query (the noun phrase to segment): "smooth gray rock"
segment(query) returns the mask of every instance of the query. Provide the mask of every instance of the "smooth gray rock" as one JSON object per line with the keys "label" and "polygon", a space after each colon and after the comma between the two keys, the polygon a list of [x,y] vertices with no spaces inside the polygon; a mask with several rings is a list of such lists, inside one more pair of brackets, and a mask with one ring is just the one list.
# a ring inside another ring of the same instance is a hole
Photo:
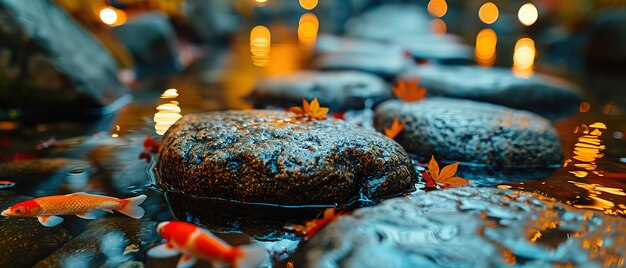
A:
{"label": "smooth gray rock", "polygon": [[346,26],[346,31],[347,35],[358,38],[380,40],[384,41],[389,40],[397,36],[408,36],[432,33],[430,23],[431,19],[425,9],[415,5],[405,4],[388,4],[377,7],[349,20]]}
{"label": "smooth gray rock", "polygon": [[421,34],[423,35],[411,36],[397,36],[390,40],[391,43],[398,46],[407,51],[416,59],[433,61],[446,64],[449,63],[472,63],[474,60],[474,48],[461,42],[460,37],[449,34],[442,35],[436,34]]}
{"label": "smooth gray rock", "polygon": [[294,113],[263,110],[216,112],[185,115],[180,119],[165,133],[156,168],[157,182],[163,189],[200,197],[220,198],[245,202],[287,205],[346,205],[355,201],[380,200],[413,190],[418,177],[406,153],[399,144],[377,132],[359,128],[339,120],[308,121],[303,119],[290,123],[284,121],[293,118]]}
{"label": "smooth gray rock", "polygon": [[417,155],[423,160],[427,160],[433,155],[439,160],[469,162],[501,167],[542,167],[561,163],[562,155],[561,143],[556,131],[548,120],[533,113],[512,109],[497,105],[466,100],[439,98],[429,98],[425,100],[411,103],[395,100],[388,101],[379,105],[375,113],[374,125],[377,130],[382,132],[385,127],[390,127],[395,117],[406,123],[404,130],[395,139],[410,153]]}
{"label": "smooth gray rock", "polygon": [[[45,227],[40,224],[36,218],[24,218],[6,217],[0,216],[0,257],[0,267],[30,267],[59,248],[70,239],[70,235],[68,231],[61,226],[51,227]],[[6,191],[0,191],[0,210],[3,210],[13,205],[26,200],[32,199],[32,197],[18,196]]]}
{"label": "smooth gray rock", "polygon": [[261,108],[270,105],[284,107],[301,106],[303,97],[310,101],[317,97],[321,105],[328,107],[333,111],[341,111],[349,109],[361,109],[365,107],[365,103],[369,100],[374,104],[392,98],[392,93],[388,84],[380,78],[372,74],[350,71],[327,72],[307,71],[301,71],[299,72],[263,79],[257,83],[251,95],[253,101],[256,106]]}
{"label": "smooth gray rock", "polygon": [[353,70],[376,74],[386,79],[390,80],[396,77],[401,72],[408,69],[414,65],[414,63],[402,53],[397,53],[393,50],[384,50],[379,53],[374,54],[358,53],[326,53],[318,55],[313,62],[314,67],[321,70]]}
{"label": "smooth gray rock", "polygon": [[294,254],[294,267],[347,267],[553,267],[557,265],[573,265],[577,267],[622,267],[626,256],[626,219],[608,216],[598,211],[575,209],[537,194],[488,188],[463,188],[436,191],[388,200],[377,206],[359,209],[351,215],[341,217],[324,228]]}
{"label": "smooth gray rock", "polygon": [[533,111],[541,114],[552,115],[566,114],[576,110],[583,96],[577,86],[563,80],[546,75],[536,74],[529,78],[521,78],[514,75],[510,69],[500,68],[486,68],[475,66],[456,66],[422,65],[415,68],[408,70],[400,75],[401,78],[418,78],[421,86],[429,89],[429,95],[468,99],[493,103],[515,108]]}
{"label": "smooth gray rock", "polygon": [[121,219],[109,218],[90,223],[85,231],[56,251],[51,255],[37,263],[34,267],[117,267],[130,261],[144,261],[147,249],[161,242],[161,238],[156,230],[156,222],[123,218]]}
{"label": "smooth gray rock", "polygon": [[110,54],[101,44],[51,1],[43,0],[24,1],[20,0],[1,0],[0,8],[0,107],[6,109],[25,109],[30,114],[41,114],[46,115],[71,110],[75,113],[76,109],[87,110],[96,109],[91,113],[105,113],[113,111],[129,101],[126,88],[117,80],[117,66]]}

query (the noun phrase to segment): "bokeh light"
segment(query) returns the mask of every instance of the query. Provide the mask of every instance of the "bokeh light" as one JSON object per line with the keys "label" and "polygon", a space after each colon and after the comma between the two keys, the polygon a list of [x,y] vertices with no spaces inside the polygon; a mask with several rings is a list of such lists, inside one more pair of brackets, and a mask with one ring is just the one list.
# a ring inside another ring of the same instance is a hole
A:
{"label": "bokeh light", "polygon": [[516,43],[514,51],[513,60],[513,73],[517,76],[526,78],[531,76],[534,72],[534,63],[537,53],[536,54],[535,44],[533,40],[529,38],[520,38]]}
{"label": "bokeh light", "polygon": [[265,6],[267,4],[267,0],[255,0],[256,5],[259,6]]}
{"label": "bokeh light", "polygon": [[115,8],[113,7],[107,6],[100,9],[99,14],[100,20],[104,23],[111,26],[116,26],[121,25],[125,23],[127,19],[126,13],[123,11]]}
{"label": "bokeh light", "polygon": [[525,3],[519,10],[518,14],[518,18],[521,23],[526,26],[529,26],[533,24],[537,21],[538,17],[538,11],[536,7],[531,3]]}
{"label": "bokeh light", "polygon": [[315,8],[317,6],[318,2],[318,0],[299,0],[299,3],[301,7],[307,10],[311,10]]}
{"label": "bokeh light", "polygon": [[478,33],[476,38],[475,53],[475,59],[477,63],[482,66],[490,66],[494,65],[496,59],[496,55],[497,35],[495,31],[489,28],[487,28],[482,30]]}
{"label": "bokeh light", "polygon": [[318,19],[314,14],[310,13],[306,13],[301,16],[299,22],[297,33],[298,33],[298,37],[300,44],[303,49],[307,50],[313,47],[317,38],[319,27],[319,23]]}
{"label": "bokeh light", "polygon": [[447,31],[447,26],[445,22],[441,19],[438,18],[434,19],[433,19],[430,24],[432,31],[436,34],[445,34]]}
{"label": "bokeh light", "polygon": [[269,62],[269,56],[271,44],[271,35],[270,31],[267,27],[260,25],[254,27],[251,31],[250,36],[250,51],[252,55],[252,63],[256,66],[266,66]]}
{"label": "bokeh light", "polygon": [[442,17],[447,13],[448,5],[447,7],[447,2],[444,0],[431,0],[428,4],[427,9],[430,14],[435,17]]}
{"label": "bokeh light", "polygon": [[480,7],[479,12],[478,14],[480,19],[483,23],[490,24],[494,23],[498,19],[499,15],[499,11],[497,6],[493,3],[491,2],[487,2]]}

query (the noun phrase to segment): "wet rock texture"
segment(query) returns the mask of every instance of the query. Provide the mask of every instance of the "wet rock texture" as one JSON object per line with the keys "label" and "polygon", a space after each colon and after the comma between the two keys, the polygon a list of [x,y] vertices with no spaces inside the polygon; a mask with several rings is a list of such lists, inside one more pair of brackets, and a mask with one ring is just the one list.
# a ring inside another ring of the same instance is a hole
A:
{"label": "wet rock texture", "polygon": [[515,76],[510,69],[498,68],[486,68],[475,66],[457,66],[423,65],[400,74],[402,78],[413,77],[418,78],[422,87],[428,88],[430,95],[469,99],[498,104],[514,108],[528,110],[543,114],[566,114],[576,109],[581,100],[581,94],[576,86],[563,80],[545,75],[536,74],[529,78],[523,78]]}
{"label": "wet rock texture", "polygon": [[128,93],[118,80],[116,75],[117,67],[113,59],[105,48],[51,1],[41,0],[26,1],[12,0],[1,0],[0,5],[0,47],[3,63],[0,67],[0,107],[30,108],[29,112],[55,113],[65,107],[80,108],[97,108],[109,105],[119,100]]}
{"label": "wet rock texture", "polygon": [[364,108],[366,100],[371,100],[373,104],[385,100],[390,99],[392,95],[390,88],[384,81],[376,76],[371,74],[350,71],[328,72],[302,71],[296,73],[273,77],[264,79],[258,82],[251,96],[257,106],[274,105],[284,107],[297,106],[301,105],[303,97],[310,101],[317,96],[320,103],[334,111],[341,111],[349,109],[360,109]]}
{"label": "wet rock texture", "polygon": [[395,138],[407,151],[427,160],[432,154],[438,159],[449,161],[460,161],[484,164],[501,167],[544,167],[548,165],[560,163],[562,158],[562,150],[559,137],[549,121],[535,114],[529,112],[510,109],[502,106],[465,100],[441,98],[429,98],[423,101],[410,103],[394,100],[382,103],[375,112],[374,125],[379,132],[390,126],[395,117],[406,123],[404,130]]}
{"label": "wet rock texture", "polygon": [[289,205],[320,204],[344,204],[360,199],[378,200],[414,189],[414,184],[418,178],[405,151],[398,144],[378,133],[352,126],[338,120],[284,122],[294,114],[285,112],[258,110],[220,112],[186,115],[175,123],[164,136],[157,166],[158,184],[168,190],[180,191],[190,195],[222,198],[241,201]]}
{"label": "wet rock texture", "polygon": [[626,256],[626,222],[623,218],[611,217],[595,211],[575,209],[536,194],[496,189],[478,188],[465,188],[437,191],[389,200],[377,206],[356,210],[352,215],[342,217],[327,226],[295,253],[295,267],[506,267],[516,265],[526,267],[552,267],[559,264],[581,267],[623,267]]}
{"label": "wet rock texture", "polygon": [[125,263],[133,261],[144,261],[146,255],[146,251],[151,247],[159,243],[161,239],[156,230],[156,222],[130,219],[119,219],[111,218],[90,223],[85,231],[56,251],[51,255],[39,262],[33,267],[117,267]]}
{"label": "wet rock texture", "polygon": [[[0,267],[30,267],[50,254],[70,239],[70,233],[61,226],[51,227],[44,227],[38,222],[36,218],[22,218],[4,217],[0,216],[0,257]],[[0,191],[0,206],[2,210],[20,202],[30,199],[32,197],[21,196],[17,196],[5,191]]]}

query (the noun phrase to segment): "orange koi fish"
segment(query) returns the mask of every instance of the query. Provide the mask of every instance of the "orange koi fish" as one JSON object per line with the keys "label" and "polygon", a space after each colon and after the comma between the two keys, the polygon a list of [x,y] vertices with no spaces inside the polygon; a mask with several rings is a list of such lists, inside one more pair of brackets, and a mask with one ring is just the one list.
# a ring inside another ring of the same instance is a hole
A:
{"label": "orange koi fish", "polygon": [[6,209],[1,213],[2,216],[21,217],[37,217],[40,223],[47,227],[55,226],[61,223],[64,219],[56,215],[74,215],[86,219],[93,219],[97,218],[97,210],[102,210],[110,213],[114,210],[133,218],[142,218],[145,212],[140,206],[146,199],[146,195],[141,195],[136,197],[125,199],[120,199],[112,197],[90,194],[80,192],[66,195],[47,196],[21,202]]}
{"label": "orange koi fish", "polygon": [[159,258],[173,257],[181,253],[183,254],[177,265],[178,268],[184,268],[193,266],[198,258],[212,262],[213,267],[222,267],[222,263],[228,263],[231,267],[246,268],[256,267],[265,261],[267,252],[264,247],[257,245],[231,246],[207,230],[186,222],[174,221],[161,222],[157,227],[158,232],[167,242],[149,250],[148,255],[152,257]]}

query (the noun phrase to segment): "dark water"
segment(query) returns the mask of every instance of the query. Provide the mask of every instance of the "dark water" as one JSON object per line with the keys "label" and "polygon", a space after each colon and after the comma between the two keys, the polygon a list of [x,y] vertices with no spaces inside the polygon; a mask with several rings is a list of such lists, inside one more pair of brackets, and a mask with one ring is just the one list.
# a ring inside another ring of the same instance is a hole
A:
{"label": "dark water", "polygon": [[[251,107],[245,98],[259,77],[287,73],[306,67],[311,55],[310,49],[298,43],[297,36],[282,33],[294,30],[284,25],[273,25],[271,29],[279,35],[273,37],[267,65],[258,67],[258,57],[252,57],[248,43],[249,32],[244,32],[233,46],[204,49],[205,59],[200,59],[181,74],[164,79],[140,81],[139,88],[133,91],[135,101],[115,114],[92,120],[32,123],[0,122],[0,162],[6,162],[39,159],[78,159],[84,161],[68,164],[61,169],[51,171],[43,170],[42,165],[32,165],[29,169],[40,170],[41,178],[34,182],[25,178],[30,174],[0,174],[0,181],[11,181],[0,185],[0,189],[26,195],[52,195],[82,191],[121,197],[127,197],[145,193],[150,195],[144,206],[147,212],[146,218],[160,221],[172,219],[194,220],[215,230],[226,232],[241,230],[257,238],[272,240],[295,237],[282,230],[281,222],[249,227],[236,218],[212,222],[189,215],[188,211],[171,211],[167,201],[177,203],[175,193],[163,194],[153,187],[149,163],[138,158],[145,135],[158,137],[181,115],[208,110],[242,109]],[[626,211],[626,153],[626,118],[617,104],[609,105],[610,98],[605,94],[615,94],[619,99],[624,92],[606,92],[582,85],[590,95],[602,95],[591,102],[589,111],[582,105],[579,113],[555,122],[563,142],[565,162],[563,167],[542,169],[492,170],[487,167],[462,166],[459,171],[478,186],[516,189],[538,192],[579,208],[599,210],[611,215],[624,216]],[[236,243],[243,239],[239,236],[222,236]],[[303,220],[316,214],[317,209],[297,219]],[[79,234],[83,225],[74,225],[72,232]],[[219,201],[209,200],[208,206],[217,208]],[[165,91],[170,88],[177,88],[177,96],[171,91]],[[616,80],[614,85],[618,87],[622,81]],[[226,208],[231,204],[221,202]]]}

